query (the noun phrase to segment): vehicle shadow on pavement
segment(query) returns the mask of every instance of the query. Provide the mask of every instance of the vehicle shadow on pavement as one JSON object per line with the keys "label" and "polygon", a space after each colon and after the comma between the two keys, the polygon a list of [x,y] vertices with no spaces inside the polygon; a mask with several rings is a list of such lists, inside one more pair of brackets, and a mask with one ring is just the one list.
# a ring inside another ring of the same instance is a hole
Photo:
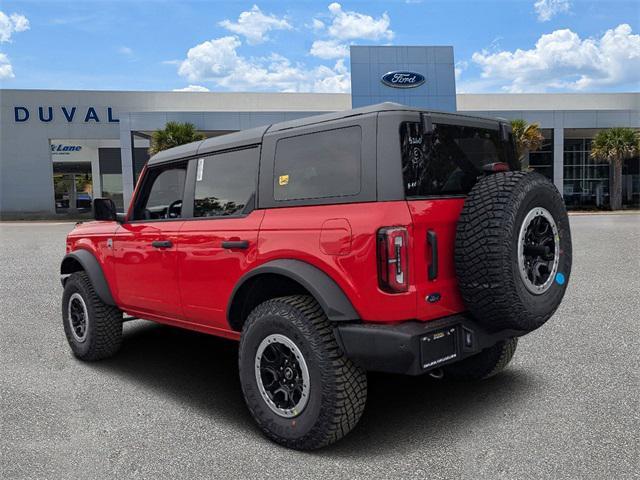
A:
{"label": "vehicle shadow on pavement", "polygon": [[[484,382],[462,383],[435,380],[427,376],[413,377],[372,373],[369,377],[369,389],[366,409],[359,424],[352,433],[336,444],[312,453],[336,458],[359,456],[384,456],[417,450],[428,450],[430,445],[442,447],[443,442],[450,444],[465,435],[474,425],[479,428],[512,411],[518,411],[517,405],[529,390],[535,389],[536,380],[524,371],[512,368]],[[147,322],[134,322],[126,325],[123,348],[116,357],[93,365],[155,390],[158,395],[168,395],[189,407],[199,410],[214,422],[225,422],[261,437],[245,405],[237,373],[237,343],[212,336]],[[268,442],[264,437],[257,440]]]}
{"label": "vehicle shadow on pavement", "polygon": [[238,344],[234,341],[173,327],[142,321],[125,323],[124,339],[122,348],[115,357],[92,365],[121,376],[133,382],[156,391],[158,396],[170,396],[187,407],[195,409],[208,416],[215,422],[223,422],[235,425],[247,431],[256,431],[253,421],[245,405],[239,381],[237,360]]}
{"label": "vehicle shadow on pavement", "polygon": [[519,411],[518,407],[535,386],[536,380],[526,372],[512,367],[492,378],[477,382],[457,382],[450,380],[436,380],[426,375],[417,377],[371,373],[368,377],[369,385],[367,403],[362,419],[354,431],[341,441],[320,451],[335,458],[359,456],[378,457],[389,457],[413,451],[440,451],[444,445],[452,445],[468,435],[470,431],[491,428],[492,423],[504,421],[504,417],[513,416]]}

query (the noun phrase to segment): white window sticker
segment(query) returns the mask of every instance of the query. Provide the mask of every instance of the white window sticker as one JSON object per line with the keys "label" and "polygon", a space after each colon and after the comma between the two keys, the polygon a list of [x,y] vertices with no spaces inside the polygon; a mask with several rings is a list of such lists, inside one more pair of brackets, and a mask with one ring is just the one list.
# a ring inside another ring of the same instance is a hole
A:
{"label": "white window sticker", "polygon": [[204,160],[203,158],[199,158],[198,160],[197,167],[197,181],[202,181],[203,175]]}

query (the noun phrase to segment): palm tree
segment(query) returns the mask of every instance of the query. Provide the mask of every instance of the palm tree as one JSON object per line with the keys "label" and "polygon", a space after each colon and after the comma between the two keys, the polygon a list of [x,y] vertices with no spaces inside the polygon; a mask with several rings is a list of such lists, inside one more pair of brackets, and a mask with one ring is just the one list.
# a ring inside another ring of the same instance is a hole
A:
{"label": "palm tree", "polygon": [[540,125],[536,123],[529,123],[525,120],[519,118],[511,121],[511,129],[513,133],[513,138],[516,143],[516,153],[525,171],[529,166],[529,163],[524,161],[529,152],[534,152],[540,148],[545,140],[540,129]]}
{"label": "palm tree", "polygon": [[173,122],[167,122],[164,129],[160,130],[154,131],[151,138],[151,145],[149,149],[149,154],[153,155],[159,152],[176,146],[185,144],[204,139],[206,137],[202,134],[197,132],[195,126],[190,123]]}
{"label": "palm tree", "polygon": [[613,170],[610,185],[610,209],[615,210],[620,209],[622,205],[622,170],[623,162],[640,154],[640,134],[632,129],[623,127],[617,127],[598,132],[591,144],[591,158],[609,163],[610,167],[610,171]]}
{"label": "palm tree", "polygon": [[516,152],[519,160],[522,162],[528,153],[539,149],[542,145],[544,141],[544,138],[537,123],[528,123],[522,119],[515,119],[510,122],[516,146]]}

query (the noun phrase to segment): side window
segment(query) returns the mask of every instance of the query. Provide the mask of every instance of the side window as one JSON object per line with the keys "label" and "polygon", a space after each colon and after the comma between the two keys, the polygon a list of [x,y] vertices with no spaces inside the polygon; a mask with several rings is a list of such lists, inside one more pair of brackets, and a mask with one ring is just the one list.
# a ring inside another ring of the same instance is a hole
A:
{"label": "side window", "polygon": [[173,165],[170,167],[150,170],[142,192],[143,197],[137,206],[135,214],[135,219],[168,219],[181,217],[182,211],[182,203],[184,191],[186,175],[186,164],[182,165]]}
{"label": "side window", "polygon": [[343,128],[301,135],[278,140],[276,145],[274,175],[274,197],[277,201],[335,197],[357,195],[361,188],[361,154],[362,132],[359,125]]}
{"label": "side window", "polygon": [[243,213],[254,206],[260,148],[247,149],[223,153],[199,159],[197,163],[194,205],[194,217],[214,217],[238,215]]}
{"label": "side window", "polygon": [[400,132],[400,137],[405,194],[409,198],[436,195],[452,195],[469,193],[485,165],[497,162],[509,162],[508,145],[501,140],[499,131],[474,127],[444,124],[434,124],[433,133],[426,135],[422,135],[421,124],[417,122],[402,122]]}

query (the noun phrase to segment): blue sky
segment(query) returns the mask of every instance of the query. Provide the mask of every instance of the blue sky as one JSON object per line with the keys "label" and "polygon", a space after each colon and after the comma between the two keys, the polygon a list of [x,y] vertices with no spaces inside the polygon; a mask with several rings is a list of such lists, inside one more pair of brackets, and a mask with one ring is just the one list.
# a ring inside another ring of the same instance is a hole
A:
{"label": "blue sky", "polygon": [[1,1],[0,6],[0,85],[5,88],[136,90],[286,91],[346,92],[349,88],[348,45],[392,44],[397,45],[454,45],[458,92],[594,92],[639,91],[640,81],[640,1],[539,0],[449,1],[423,0],[314,2],[258,1],[254,2],[192,1]]}

